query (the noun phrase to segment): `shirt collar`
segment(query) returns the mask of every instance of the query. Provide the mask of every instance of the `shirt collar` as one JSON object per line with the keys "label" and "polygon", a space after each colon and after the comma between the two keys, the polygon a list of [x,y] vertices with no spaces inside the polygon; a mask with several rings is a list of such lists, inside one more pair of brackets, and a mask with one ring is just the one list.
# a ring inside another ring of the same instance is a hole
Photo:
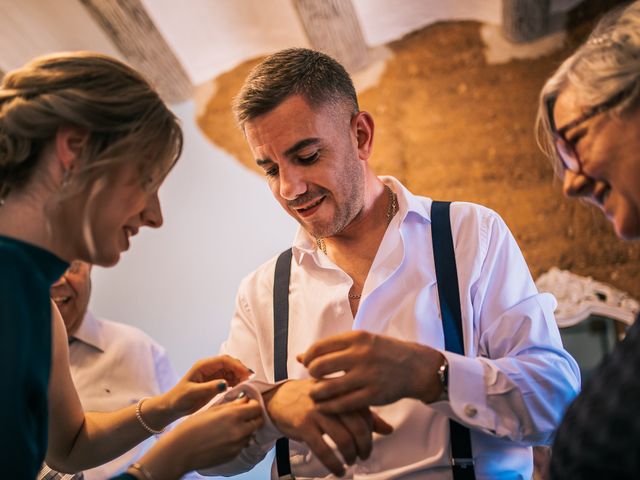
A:
{"label": "shirt collar", "polygon": [[101,324],[95,316],[89,311],[87,311],[79,328],[72,336],[75,339],[91,346],[101,351],[105,351],[105,347]]}
{"label": "shirt collar", "polygon": [[[398,206],[398,210],[397,217],[400,218],[399,225],[405,222],[410,213],[414,213],[430,223],[430,202],[425,202],[412,193],[398,180],[394,177],[390,176],[379,176],[380,180],[384,183],[390,186],[397,196]],[[295,235],[293,245],[293,257],[299,265],[302,261],[305,255],[317,255],[317,246],[315,238],[308,233],[305,229],[299,226]]]}

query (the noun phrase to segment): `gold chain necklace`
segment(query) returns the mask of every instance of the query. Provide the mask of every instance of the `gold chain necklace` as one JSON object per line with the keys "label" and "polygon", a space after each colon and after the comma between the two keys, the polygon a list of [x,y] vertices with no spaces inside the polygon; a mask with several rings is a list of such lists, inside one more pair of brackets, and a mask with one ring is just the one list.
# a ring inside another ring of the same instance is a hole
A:
{"label": "gold chain necklace", "polygon": [[[388,193],[388,206],[386,215],[387,219],[387,226],[388,226],[398,210],[397,196],[389,186],[385,184],[385,189]],[[316,237],[316,243],[318,248],[326,255],[327,253],[326,244],[323,237]],[[357,300],[361,298],[361,294],[355,294],[349,293],[348,296],[349,299]]]}

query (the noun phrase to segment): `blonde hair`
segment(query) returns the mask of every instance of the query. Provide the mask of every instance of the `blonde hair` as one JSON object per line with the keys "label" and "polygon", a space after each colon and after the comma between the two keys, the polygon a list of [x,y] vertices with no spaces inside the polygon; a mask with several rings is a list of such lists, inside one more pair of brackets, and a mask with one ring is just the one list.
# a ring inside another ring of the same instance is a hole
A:
{"label": "blonde hair", "polygon": [[50,55],[34,59],[23,67],[7,73],[0,84],[0,192],[23,188],[37,168],[44,147],[54,138],[59,127],[67,125],[86,129],[89,135],[82,151],[78,170],[73,171],[73,191],[79,191],[108,172],[116,164],[134,161],[140,168],[141,178],[150,177],[149,186],[158,185],[181,154],[183,136],[177,119],[162,101],[157,93],[143,77],[124,63],[104,55],[90,52],[75,52]]}
{"label": "blonde hair", "polygon": [[561,91],[570,85],[576,88],[582,108],[595,107],[618,97],[622,100],[611,109],[611,114],[620,115],[629,108],[636,105],[640,92],[640,4],[638,0],[625,8],[614,10],[602,19],[584,44],[579,47],[558,69],[546,82],[540,94],[535,130],[538,144],[547,157],[551,159],[557,174],[561,176],[563,168],[555,148],[554,139],[547,106],[548,100],[557,98]]}

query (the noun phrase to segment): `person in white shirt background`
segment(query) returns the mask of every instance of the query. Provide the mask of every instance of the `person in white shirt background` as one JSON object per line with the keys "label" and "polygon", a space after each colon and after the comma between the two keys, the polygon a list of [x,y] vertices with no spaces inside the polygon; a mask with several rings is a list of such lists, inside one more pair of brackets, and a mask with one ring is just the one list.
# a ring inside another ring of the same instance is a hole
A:
{"label": "person in white shirt background", "polygon": [[[200,472],[212,475],[246,470],[262,458],[282,434],[290,439],[290,467],[295,478],[357,478],[450,479],[452,474],[449,444],[449,418],[469,428],[476,478],[532,478],[532,445],[549,444],[565,409],[579,390],[579,371],[575,361],[563,348],[553,314],[555,302],[551,295],[537,292],[525,261],[510,231],[497,213],[478,205],[455,201],[451,206],[451,223],[459,283],[465,356],[445,351],[431,238],[431,199],[414,195],[393,177],[377,177],[369,166],[374,136],[373,116],[359,109],[355,90],[347,72],[329,56],[308,49],[288,49],[270,56],[251,71],[234,103],[236,118],[276,200],[300,225],[293,243],[289,294],[288,381],[262,393],[269,419],[252,444],[232,462]],[[256,373],[256,379],[274,383],[274,339],[273,314],[274,258],[246,277],[239,288],[236,311],[222,352],[238,358]],[[340,420],[347,414],[370,408],[395,428],[390,436],[373,435],[373,452],[361,446],[369,433]],[[332,452],[327,452],[326,434],[333,440],[347,465]],[[275,462],[271,474],[277,479]]]}
{"label": "person in white shirt background", "polygon": [[[112,411],[137,403],[141,398],[155,396],[168,391],[177,383],[178,379],[165,349],[144,332],[132,326],[95,317],[88,309],[91,292],[91,264],[75,260],[58,281],[52,285],[50,293],[62,316],[69,338],[69,351],[71,375],[85,411]],[[155,441],[157,436],[152,436],[123,455],[103,465],[83,472],[85,480],[104,480],[123,472],[133,463],[139,460]],[[189,479],[203,478],[194,471],[182,478]],[[47,478],[50,474],[45,465],[38,478]]]}

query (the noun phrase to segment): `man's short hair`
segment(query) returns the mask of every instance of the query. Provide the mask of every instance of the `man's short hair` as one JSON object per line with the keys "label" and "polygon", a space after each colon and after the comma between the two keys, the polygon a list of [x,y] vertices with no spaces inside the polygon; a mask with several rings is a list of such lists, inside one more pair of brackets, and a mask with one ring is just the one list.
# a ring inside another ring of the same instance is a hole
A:
{"label": "man's short hair", "polygon": [[358,103],[356,93],[351,78],[342,65],[327,55],[317,51],[303,48],[292,48],[280,51],[268,57],[251,71],[233,102],[233,109],[236,120],[241,127],[249,120],[273,110],[291,95],[301,95],[313,108],[327,103],[344,103],[351,109],[353,114],[358,113]]}

